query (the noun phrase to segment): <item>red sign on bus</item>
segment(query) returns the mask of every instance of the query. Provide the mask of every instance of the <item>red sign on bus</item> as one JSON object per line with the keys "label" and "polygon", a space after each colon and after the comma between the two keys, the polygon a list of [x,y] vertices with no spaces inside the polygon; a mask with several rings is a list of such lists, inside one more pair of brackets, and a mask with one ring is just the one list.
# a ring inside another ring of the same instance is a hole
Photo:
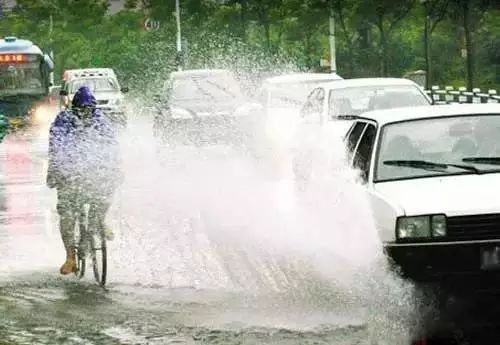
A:
{"label": "red sign on bus", "polygon": [[27,62],[28,60],[26,55],[20,54],[0,54],[0,63],[13,63],[11,62],[18,63]]}

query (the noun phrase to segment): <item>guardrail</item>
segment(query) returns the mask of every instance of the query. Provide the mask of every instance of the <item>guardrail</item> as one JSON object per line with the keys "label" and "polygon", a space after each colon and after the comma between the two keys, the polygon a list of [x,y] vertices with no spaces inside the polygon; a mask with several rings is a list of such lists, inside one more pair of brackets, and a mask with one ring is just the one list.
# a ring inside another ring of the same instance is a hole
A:
{"label": "guardrail", "polygon": [[500,95],[498,95],[496,90],[491,90],[491,89],[486,92],[482,92],[479,88],[475,88],[471,91],[467,91],[466,87],[462,87],[455,89],[450,86],[446,86],[443,90],[438,86],[432,86],[431,90],[424,91],[433,99],[435,104],[472,103],[500,103]]}

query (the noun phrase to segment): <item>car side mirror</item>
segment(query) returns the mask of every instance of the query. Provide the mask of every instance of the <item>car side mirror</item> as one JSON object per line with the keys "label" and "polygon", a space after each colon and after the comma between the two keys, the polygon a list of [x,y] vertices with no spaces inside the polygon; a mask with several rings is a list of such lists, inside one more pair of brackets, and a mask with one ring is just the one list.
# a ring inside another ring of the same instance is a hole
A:
{"label": "car side mirror", "polygon": [[65,90],[60,90],[59,93],[60,96],[68,96],[68,92]]}
{"label": "car side mirror", "polygon": [[128,93],[129,92],[129,88],[127,87],[122,87],[121,90],[122,93]]}

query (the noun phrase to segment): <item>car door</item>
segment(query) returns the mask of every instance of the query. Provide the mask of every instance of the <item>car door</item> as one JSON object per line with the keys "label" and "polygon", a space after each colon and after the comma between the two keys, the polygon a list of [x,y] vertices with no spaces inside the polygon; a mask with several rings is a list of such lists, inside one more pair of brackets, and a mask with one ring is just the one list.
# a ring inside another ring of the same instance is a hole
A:
{"label": "car door", "polygon": [[377,123],[365,120],[356,120],[349,131],[344,141],[346,145],[352,167],[359,170],[361,179],[365,185],[370,207],[373,215],[374,223],[381,241],[394,241],[394,231],[396,216],[404,211],[393,205],[375,190],[368,183],[370,176],[370,170],[373,164],[375,146],[376,146],[378,130]]}
{"label": "car door", "polygon": [[357,146],[358,143],[361,136],[362,135],[367,124],[367,122],[365,121],[357,120],[359,121],[354,121],[354,122],[351,127],[347,134],[344,138],[344,144],[346,145],[346,149],[349,156],[350,157],[352,157],[352,155]]}
{"label": "car door", "polygon": [[[363,183],[367,183],[368,181],[371,164],[373,150],[374,150],[376,136],[377,136],[377,124],[371,121],[366,121],[355,147],[353,153],[350,157],[351,166],[355,169],[359,170],[361,179]],[[350,144],[348,139],[348,151],[349,149],[349,145],[351,145],[357,135],[354,129],[358,129],[353,127],[351,133],[353,141]]]}
{"label": "car door", "polygon": [[309,95],[300,112],[300,118],[296,133],[296,144],[303,148],[308,147],[313,139],[316,138],[320,130],[322,123],[322,112],[324,105],[325,92],[323,88],[320,87],[313,90]]}

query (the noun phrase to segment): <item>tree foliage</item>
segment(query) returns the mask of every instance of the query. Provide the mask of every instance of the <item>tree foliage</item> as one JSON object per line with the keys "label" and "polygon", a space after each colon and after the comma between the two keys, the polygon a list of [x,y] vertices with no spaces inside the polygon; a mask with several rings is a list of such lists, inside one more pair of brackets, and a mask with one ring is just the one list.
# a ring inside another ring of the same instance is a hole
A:
{"label": "tree foliage", "polygon": [[[473,87],[499,88],[500,11],[491,0],[427,0],[426,6],[416,0],[180,0],[185,68],[230,67],[240,72],[249,71],[256,75],[277,71],[300,70],[321,70],[320,59],[328,59],[328,22],[329,6],[334,6],[338,73],[344,77],[379,76],[402,76],[407,72],[425,68],[425,55],[423,38],[425,18],[429,18],[432,37],[431,51],[433,82],[439,84],[465,85],[468,73],[474,73]],[[127,0],[123,11],[107,16],[108,0],[18,0],[15,8],[5,14],[0,23],[1,36],[13,35],[32,40],[48,51],[53,49],[58,77],[67,68],[109,66],[115,68],[123,81],[148,89],[153,80],[160,83],[175,66],[175,0]],[[161,29],[148,31],[141,26],[146,16],[160,21]],[[462,53],[466,48],[474,63],[468,68]],[[464,1],[468,3],[468,28],[464,24]],[[470,40],[468,47],[465,40],[467,29]]]}

